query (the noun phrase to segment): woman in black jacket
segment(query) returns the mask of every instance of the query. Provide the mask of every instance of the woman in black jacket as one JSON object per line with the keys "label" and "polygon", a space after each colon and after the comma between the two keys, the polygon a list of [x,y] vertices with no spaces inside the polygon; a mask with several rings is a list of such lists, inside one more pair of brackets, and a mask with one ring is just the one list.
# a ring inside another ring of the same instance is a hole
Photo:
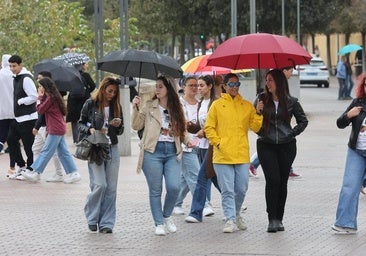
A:
{"label": "woman in black jacket", "polygon": [[[284,227],[282,223],[287,195],[287,183],[291,167],[296,155],[297,150],[295,137],[305,130],[308,123],[306,116],[297,98],[291,97],[289,93],[288,81],[282,70],[274,69],[266,73],[266,84],[264,93],[260,94],[256,102],[262,101],[264,105],[263,112],[263,124],[261,129],[258,133],[257,146],[257,152],[266,180],[265,194],[269,224],[266,232],[271,232],[284,231]],[[291,120],[294,115],[297,124],[293,127],[291,125]]]}
{"label": "woman in black jacket", "polygon": [[99,232],[104,233],[111,233],[115,224],[116,212],[116,198],[118,179],[118,175],[120,163],[120,157],[118,147],[118,140],[117,136],[122,134],[124,128],[122,110],[120,103],[120,96],[119,85],[120,81],[111,77],[107,77],[102,80],[98,89],[85,103],[81,112],[81,116],[78,125],[79,125],[80,137],[85,137],[99,130],[109,138],[110,142],[109,153],[109,157],[102,162],[102,164],[89,160],[88,165],[90,180],[90,186],[91,192],[87,197],[87,201],[84,210],[88,222],[88,226],[91,231],[97,231],[99,227]]}
{"label": "woman in black jacket", "polygon": [[342,187],[340,193],[336,215],[336,220],[332,228],[337,234],[354,234],[357,230],[357,219],[359,195],[366,172],[366,91],[365,76],[359,82],[356,93],[356,97],[347,108],[345,112],[337,119],[337,127],[343,129],[351,125],[352,127],[348,144],[348,148],[344,174]]}

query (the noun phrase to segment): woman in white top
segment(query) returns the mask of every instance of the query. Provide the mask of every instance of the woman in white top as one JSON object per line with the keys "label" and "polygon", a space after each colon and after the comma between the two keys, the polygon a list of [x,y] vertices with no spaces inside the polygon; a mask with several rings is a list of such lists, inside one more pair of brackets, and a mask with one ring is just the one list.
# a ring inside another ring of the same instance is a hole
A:
{"label": "woman in white top", "polygon": [[[173,213],[177,215],[184,214],[182,207],[183,201],[189,191],[193,194],[195,190],[198,174],[200,167],[198,152],[198,147],[190,148],[182,145],[183,151],[182,162],[182,166],[180,180],[180,191],[174,208]],[[185,115],[186,121],[190,124],[197,124],[198,99],[197,101],[198,86],[197,79],[193,76],[189,76],[183,81],[183,85],[184,95],[180,97],[180,101],[183,107],[183,111]],[[189,128],[188,130],[193,140],[198,144],[199,138]]]}
{"label": "woman in white top", "polygon": [[[152,100],[146,102],[144,106],[140,108],[141,97],[137,96],[133,99],[132,126],[133,130],[139,130],[144,129],[141,141],[141,147],[139,160],[137,169],[139,173],[142,169],[149,187],[149,194],[150,206],[155,225],[155,235],[166,235],[166,229],[171,233],[176,232],[177,228],[170,217],[172,213],[179,191],[179,178],[181,166],[182,149],[181,142],[190,147],[193,145],[189,135],[186,131],[185,119],[181,103],[175,89],[170,81],[164,76],[159,76],[156,81],[156,93]],[[166,193],[164,203],[162,205],[163,177],[165,182]]]}
{"label": "woman in white top", "polygon": [[[203,129],[205,123],[208,110],[212,103],[216,99],[215,92],[217,87],[221,85],[222,78],[216,78],[214,83],[214,80],[211,76],[208,75],[199,77],[198,82],[199,88],[199,92],[202,98],[199,104],[198,116],[198,120],[201,128],[195,135],[200,138],[199,147],[202,161],[200,170],[199,170],[196,188],[193,195],[191,209],[189,216],[185,220],[190,223],[196,223],[202,221],[202,216],[208,216],[214,214],[213,210],[209,207],[207,197],[210,191],[210,179],[207,178],[206,173],[206,162],[212,159],[206,159],[209,146],[209,141],[205,137]],[[212,177],[211,180],[217,188],[219,190],[216,177]],[[217,84],[218,86],[213,85]]]}

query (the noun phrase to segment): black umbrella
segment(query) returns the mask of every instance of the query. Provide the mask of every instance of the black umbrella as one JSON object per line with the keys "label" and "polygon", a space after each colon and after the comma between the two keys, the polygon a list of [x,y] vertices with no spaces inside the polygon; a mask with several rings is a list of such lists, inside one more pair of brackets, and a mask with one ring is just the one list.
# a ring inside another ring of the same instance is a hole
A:
{"label": "black umbrella", "polygon": [[47,71],[51,73],[53,81],[54,80],[59,91],[71,91],[76,88],[82,88],[83,84],[82,79],[80,73],[76,68],[69,64],[61,60],[49,59],[45,59],[38,63],[33,66],[33,70],[36,77],[40,71]]}
{"label": "black umbrella", "polygon": [[116,74],[123,76],[130,76],[134,77],[145,78],[155,80],[159,74],[164,74],[176,78],[182,77],[183,71],[179,65],[172,57],[160,54],[153,51],[140,50],[132,49],[123,50],[113,51],[102,57],[97,63],[98,69]]}

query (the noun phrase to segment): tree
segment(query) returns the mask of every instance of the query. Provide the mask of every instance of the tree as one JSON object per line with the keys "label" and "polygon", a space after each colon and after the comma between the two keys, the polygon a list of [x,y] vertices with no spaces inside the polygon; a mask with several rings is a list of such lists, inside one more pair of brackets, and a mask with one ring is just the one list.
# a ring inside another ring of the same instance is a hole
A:
{"label": "tree", "polygon": [[82,14],[83,9],[79,3],[71,3],[61,0],[47,0],[29,1],[14,0],[7,1],[0,7],[0,34],[2,38],[0,42],[0,53],[18,54],[23,57],[25,66],[29,68],[42,59],[49,58],[62,54],[65,47],[75,47],[93,57],[92,33],[88,26],[84,16]]}

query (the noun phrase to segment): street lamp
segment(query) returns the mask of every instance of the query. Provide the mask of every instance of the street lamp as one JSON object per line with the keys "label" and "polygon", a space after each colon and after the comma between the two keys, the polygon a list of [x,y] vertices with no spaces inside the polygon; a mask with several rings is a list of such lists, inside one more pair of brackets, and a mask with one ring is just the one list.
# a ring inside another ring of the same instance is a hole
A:
{"label": "street lamp", "polygon": [[233,37],[237,36],[237,1],[235,0],[231,0],[231,37]]}

